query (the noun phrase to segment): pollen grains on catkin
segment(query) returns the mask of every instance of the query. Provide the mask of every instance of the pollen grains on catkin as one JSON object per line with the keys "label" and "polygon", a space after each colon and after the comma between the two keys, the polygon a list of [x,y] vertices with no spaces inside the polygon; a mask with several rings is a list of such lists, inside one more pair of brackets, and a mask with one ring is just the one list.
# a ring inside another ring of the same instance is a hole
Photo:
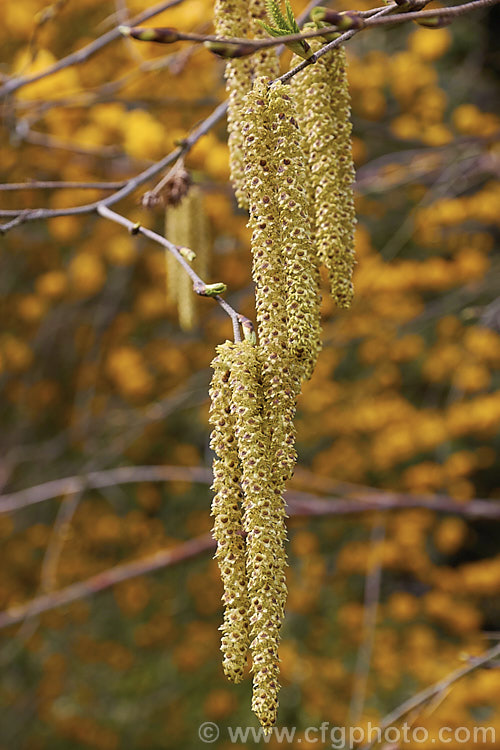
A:
{"label": "pollen grains on catkin", "polygon": [[[354,246],[354,228],[356,222],[353,193],[354,171],[351,140],[350,99],[346,70],[346,59],[345,50],[341,45],[320,57],[314,65],[309,66],[294,77],[292,84],[295,100],[297,104],[299,125],[305,136],[309,166],[312,198],[314,203],[315,239],[318,256],[329,272],[331,293],[338,306],[345,308],[350,306],[353,295],[352,277],[355,263]],[[313,38],[311,45],[313,53],[320,48],[321,43]],[[291,64],[301,62],[296,57]]]}
{"label": "pollen grains on catkin", "polygon": [[245,171],[247,190],[250,199],[249,212],[249,225],[252,230],[251,247],[253,259],[253,276],[255,287],[257,326],[259,342],[258,355],[261,363],[262,381],[265,395],[263,413],[274,459],[272,469],[273,475],[281,481],[291,476],[296,457],[294,448],[295,436],[294,421],[296,397],[300,391],[300,370],[289,350],[288,307],[288,284],[280,224],[281,220],[277,186],[279,164],[276,159],[276,134],[272,125],[273,117],[269,105],[268,78],[258,78],[246,99],[243,129],[245,141]]}
{"label": "pollen grains on catkin", "polygon": [[248,597],[245,555],[245,543],[243,535],[241,502],[242,498],[241,481],[241,469],[235,433],[236,419],[231,406],[232,387],[230,382],[232,364],[237,346],[227,341],[217,348],[217,354],[212,362],[213,374],[210,390],[211,403],[209,420],[213,427],[209,444],[216,455],[213,464],[213,491],[212,514],[215,518],[213,532],[217,545],[216,555],[223,583],[224,620],[221,629],[222,633],[221,644],[224,672],[231,681],[238,683],[243,677],[246,666],[249,643]]}
{"label": "pollen grains on catkin", "polygon": [[253,261],[252,273],[255,284],[256,312],[260,345],[266,348],[273,346],[286,352],[287,334],[286,282],[284,259],[282,253],[279,222],[279,210],[276,198],[274,139],[270,122],[268,100],[268,78],[261,77],[256,80],[245,100],[242,129],[245,149],[245,180],[249,201],[249,226],[252,230],[251,245]]}
{"label": "pollen grains on catkin", "polygon": [[231,365],[230,380],[232,391],[232,409],[236,422],[235,431],[242,474],[241,485],[244,494],[243,503],[244,509],[243,526],[246,533],[246,567],[248,582],[250,633],[250,650],[252,655],[253,689],[252,708],[267,732],[274,725],[278,706],[279,681],[279,666],[278,649],[286,595],[285,510],[282,495],[282,483],[274,481],[272,464],[273,458],[269,446],[269,434],[263,419],[263,402],[265,395],[261,383],[258,350],[247,341],[239,345]]}
{"label": "pollen grains on catkin", "polygon": [[[252,62],[249,56],[228,61],[225,68],[226,88],[228,95],[228,109],[227,120],[231,178],[239,207],[247,208],[246,194],[244,188],[243,163],[243,147],[241,133],[241,115],[244,97],[251,85],[252,71]],[[248,0],[216,0],[214,11],[214,22],[216,34],[222,37],[245,37],[249,30],[250,21]]]}
{"label": "pollen grains on catkin", "polygon": [[279,224],[281,239],[281,250],[285,265],[286,275],[285,285],[286,289],[287,326],[288,348],[301,372],[302,379],[309,379],[314,369],[321,344],[320,306],[321,302],[318,260],[314,249],[311,228],[311,203],[307,183],[306,158],[303,149],[303,137],[297,123],[294,102],[288,93],[291,89],[277,80],[269,89],[270,126],[273,133],[275,181],[279,214]]}

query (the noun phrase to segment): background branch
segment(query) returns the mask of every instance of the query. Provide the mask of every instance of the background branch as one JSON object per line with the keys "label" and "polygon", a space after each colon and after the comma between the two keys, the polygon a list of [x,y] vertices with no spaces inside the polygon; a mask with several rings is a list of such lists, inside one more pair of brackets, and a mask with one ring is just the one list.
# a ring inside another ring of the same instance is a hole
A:
{"label": "background branch", "polygon": [[[500,520],[500,500],[473,499],[463,504],[446,495],[414,495],[391,492],[325,479],[328,491],[350,496],[346,499],[320,497],[311,493],[290,489],[285,495],[292,515],[307,516],[350,515],[371,511],[397,510],[411,508],[425,508],[439,512],[454,514],[465,517]],[[183,481],[210,485],[213,479],[211,470],[205,467],[161,466],[132,466],[93,472],[83,475],[54,480],[20,491],[0,496],[0,513],[13,512],[49,499],[80,492],[83,488],[98,489],[123,484],[145,482]],[[321,492],[322,478],[318,477],[317,489]]]}
{"label": "background branch", "polygon": [[[28,76],[22,76],[10,79],[7,83],[0,87],[0,97],[9,95],[23,87],[68,67],[72,65],[82,63],[113,41],[121,38],[121,34],[117,26],[81,49],[62,58],[51,66],[39,73]],[[169,0],[166,2],[162,2],[150,9],[139,14],[132,19],[130,23],[136,25],[141,23],[170,8],[181,4],[184,0]]]}
{"label": "background branch", "polygon": [[[403,703],[393,711],[385,716],[383,720],[380,722],[379,727],[382,732],[390,726],[392,726],[411,711],[419,707],[438,695],[444,692],[449,687],[463,677],[491,661],[500,655],[500,644],[498,644],[474,659],[469,664],[456,670],[442,680],[416,694]],[[376,744],[376,740],[363,746],[360,750],[370,750]]]}

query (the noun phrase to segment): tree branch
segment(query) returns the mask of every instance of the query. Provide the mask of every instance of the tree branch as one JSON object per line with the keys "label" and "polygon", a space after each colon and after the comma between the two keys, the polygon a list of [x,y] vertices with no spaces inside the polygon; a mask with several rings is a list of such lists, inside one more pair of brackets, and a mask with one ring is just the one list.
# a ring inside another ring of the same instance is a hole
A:
{"label": "tree branch", "polygon": [[113,211],[101,203],[97,210],[102,217],[108,219],[125,227],[132,234],[141,234],[165,248],[174,256],[176,260],[183,268],[193,281],[193,291],[202,296],[210,296],[215,300],[231,319],[233,326],[234,341],[241,341],[241,337],[239,329],[239,324],[245,320],[249,325],[250,321],[240,314],[235,311],[220,295],[208,295],[207,290],[208,285],[201,279],[188,262],[180,253],[177,247],[167,239],[153,231],[133,222],[119,214]]}
{"label": "tree branch", "polygon": [[[62,58],[51,66],[37,74],[13,78],[0,87],[0,97],[9,95],[27,85],[73,65],[86,61],[96,53],[113,41],[122,37],[117,27],[111,30],[81,49]],[[181,4],[184,0],[169,0],[166,2],[162,2],[150,9],[138,15],[131,19],[131,23],[135,25],[139,24],[172,7]]]}
{"label": "tree branch", "polygon": [[183,143],[159,161],[149,167],[135,177],[127,181],[124,187],[104,199],[83,205],[61,209],[48,209],[42,208],[17,210],[0,210],[0,217],[15,217],[12,221],[0,226],[0,233],[5,233],[15,226],[24,222],[71,215],[83,215],[97,212],[100,207],[108,207],[127,197],[138,188],[149,181],[182,156],[189,152],[199,139],[211,129],[225,114],[228,102],[224,101],[185,139]]}
{"label": "tree branch", "polygon": [[21,605],[15,605],[0,614],[0,629],[21,622],[26,619],[97,593],[123,581],[166,567],[174,565],[199,555],[215,547],[215,542],[210,534],[205,534],[171,548],[154,553],[147,557],[122,564],[106,570],[83,581],[38,597]]}
{"label": "tree branch", "polygon": [[[441,694],[450,686],[466,675],[480,667],[485,665],[500,655],[500,644],[498,644],[476,658],[472,659],[469,664],[456,670],[442,680],[416,694],[410,698],[384,717],[379,726],[381,732],[393,725],[411,711],[426,703],[434,697]],[[370,750],[376,744],[376,740],[363,746],[360,750]]]}
{"label": "tree branch", "polygon": [[[366,512],[389,511],[412,508],[422,508],[469,518],[485,518],[500,521],[500,500],[475,499],[462,503],[443,495],[415,495],[389,492],[342,482],[327,480],[327,491],[342,494],[344,498],[326,498],[310,493],[291,489],[285,494],[291,515],[304,516],[353,515]],[[205,467],[161,466],[128,466],[55,480],[12,493],[0,495],[0,514],[12,512],[54,498],[80,492],[84,489],[99,489],[122,484],[146,482],[184,481],[210,485],[213,479],[211,470]],[[321,492],[322,478],[318,477],[317,489]]]}

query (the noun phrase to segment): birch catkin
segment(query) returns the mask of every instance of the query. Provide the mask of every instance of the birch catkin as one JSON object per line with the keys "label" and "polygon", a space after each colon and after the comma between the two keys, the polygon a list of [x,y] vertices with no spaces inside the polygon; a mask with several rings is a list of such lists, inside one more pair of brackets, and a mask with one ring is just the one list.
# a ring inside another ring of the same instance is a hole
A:
{"label": "birch catkin", "polygon": [[242,473],[241,485],[244,493],[244,529],[246,533],[246,567],[247,571],[250,627],[250,647],[253,663],[253,692],[252,707],[265,730],[275,723],[278,704],[279,672],[278,645],[286,595],[285,567],[286,559],[284,544],[286,536],[285,521],[286,516],[282,496],[282,483],[274,481],[272,469],[273,456],[269,449],[269,433],[262,416],[263,392],[256,349],[248,342],[239,345],[231,367],[232,408],[236,423],[235,431]]}
{"label": "birch catkin", "polygon": [[[354,205],[352,192],[353,172],[350,141],[349,102],[343,49],[337,49],[303,71],[301,80],[291,88],[258,75],[244,99],[239,88],[229,128],[239,132],[230,139],[232,159],[238,159],[237,195],[244,195],[248,205],[256,305],[258,344],[247,341],[219,346],[211,392],[212,446],[218,457],[214,463],[214,511],[218,555],[225,589],[225,608],[222,645],[225,673],[237,682],[242,676],[247,645],[252,657],[253,687],[252,707],[267,734],[275,722],[280,688],[278,648],[286,598],[286,511],[283,495],[286,481],[291,477],[296,460],[294,416],[302,381],[312,375],[321,345],[319,275],[320,260],[329,270],[332,293],[339,306],[349,306],[352,295]],[[256,18],[264,16],[265,0],[250,0],[250,33]],[[274,70],[275,61],[264,55],[252,63],[255,72]],[[234,10],[238,3],[225,3]]]}
{"label": "birch catkin", "polygon": [[310,199],[307,188],[307,177],[304,151],[302,147],[303,139],[295,118],[295,104],[287,93],[289,89],[278,81],[269,88],[269,101],[271,128],[274,138],[275,184],[279,213],[280,242],[286,270],[287,335],[289,352],[300,368],[303,379],[308,379],[312,375],[321,344],[319,275],[318,261],[314,253],[311,223]]}
{"label": "birch catkin", "polygon": [[[204,210],[201,189],[194,184],[178,204],[172,205],[167,205],[165,216],[165,235],[176,246],[189,248],[193,253],[192,267],[200,276],[206,277],[208,268],[210,247],[207,222]],[[183,269],[179,268],[178,262],[170,252],[166,251],[167,275],[167,299],[177,303],[180,328],[184,330],[192,330],[197,323],[196,299],[193,293],[192,281]]]}
{"label": "birch catkin", "polygon": [[217,355],[211,364],[214,370],[210,391],[211,406],[209,419],[213,427],[210,444],[217,457],[213,463],[213,491],[212,514],[215,519],[213,533],[217,543],[216,557],[218,562],[224,587],[223,599],[224,605],[224,620],[222,626],[221,649],[223,653],[223,668],[227,677],[236,683],[242,679],[246,665],[249,642],[249,613],[244,539],[243,534],[241,500],[241,470],[235,434],[235,419],[231,409],[232,388],[230,384],[231,368],[235,346],[228,341],[217,348]]}
{"label": "birch catkin", "polygon": [[[225,68],[226,88],[228,95],[228,111],[227,118],[231,181],[233,185],[238,203],[243,208],[247,207],[247,199],[244,187],[244,175],[243,148],[241,132],[241,117],[243,109],[243,100],[251,85],[252,69],[251,58],[246,57],[228,61]],[[215,0],[214,19],[216,34],[222,37],[245,37],[248,33],[250,19],[249,15],[248,0]]]}
{"label": "birch catkin", "polygon": [[253,278],[256,286],[256,312],[260,344],[266,348],[272,344],[282,348],[286,347],[287,327],[286,292],[284,270],[279,224],[279,210],[276,199],[274,151],[274,141],[270,123],[268,106],[267,79],[260,78],[255,81],[252,89],[245,101],[243,132],[245,147],[245,171],[246,187],[250,200],[249,210],[250,214],[249,223],[252,233]]}
{"label": "birch catkin", "polygon": [[[332,295],[339,307],[349,307],[353,296],[352,276],[355,263],[354,246],[355,214],[353,192],[354,172],[351,143],[350,101],[346,71],[346,60],[344,47],[338,47],[320,58],[315,64],[308,67],[294,78],[292,84],[295,99],[297,103],[299,124],[304,133],[307,146],[311,187],[311,196],[314,206],[316,248],[320,260],[328,270]],[[322,44],[316,40],[311,40],[311,48],[315,52]]]}

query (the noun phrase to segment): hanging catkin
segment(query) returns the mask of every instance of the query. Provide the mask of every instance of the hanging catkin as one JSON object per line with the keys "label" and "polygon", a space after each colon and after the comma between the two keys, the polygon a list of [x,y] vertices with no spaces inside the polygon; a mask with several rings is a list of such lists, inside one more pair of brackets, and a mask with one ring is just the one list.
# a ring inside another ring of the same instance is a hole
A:
{"label": "hanging catkin", "polygon": [[[165,235],[171,242],[179,247],[189,248],[193,253],[192,267],[203,279],[207,276],[210,246],[207,221],[203,206],[202,192],[198,186],[192,185],[186,195],[175,205],[167,205],[165,215]],[[179,265],[174,256],[166,250],[167,276],[167,299],[177,303],[180,328],[185,331],[192,330],[197,323],[196,302],[191,279]]]}
{"label": "hanging catkin", "polygon": [[318,260],[314,252],[311,222],[310,196],[307,187],[306,158],[302,147],[303,139],[295,118],[296,112],[294,103],[288,94],[289,88],[278,81],[269,88],[270,120],[274,146],[275,187],[279,211],[280,243],[286,271],[286,293],[288,349],[301,373],[303,379],[311,378],[321,345],[319,274]]}
{"label": "hanging catkin", "polygon": [[[180,327],[184,330],[191,330],[196,324],[196,315],[195,298],[190,277],[179,267],[177,261],[167,249],[166,253],[167,273],[167,299],[177,302],[177,307]],[[190,227],[192,204],[191,190],[176,206],[168,205],[165,214],[165,234],[168,240],[179,247],[188,247],[191,239]]]}
{"label": "hanging catkin", "polygon": [[[319,259],[328,268],[332,295],[339,307],[349,307],[353,294],[352,276],[355,263],[354,238],[355,214],[353,192],[354,172],[351,143],[350,101],[346,71],[346,59],[344,47],[337,47],[295,76],[292,83],[294,96],[298,109],[298,120],[307,144],[312,197],[314,205],[316,246]],[[321,43],[313,39],[310,44],[313,52],[320,48]],[[301,62],[296,57],[292,63]]]}
{"label": "hanging catkin", "polygon": [[280,227],[280,212],[277,194],[277,167],[275,155],[276,138],[271,123],[271,113],[269,107],[268,79],[262,78],[256,80],[247,98],[244,116],[245,153],[246,163],[245,173],[248,193],[251,197],[249,225],[252,229],[251,245],[252,249],[259,345],[259,356],[262,368],[262,380],[265,396],[263,408],[263,415],[270,439],[271,451],[274,457],[272,471],[282,479],[291,475],[295,459],[294,443],[295,435],[293,423],[296,397],[300,390],[300,379],[296,364],[290,356],[288,345],[287,274]]}
{"label": "hanging catkin", "polygon": [[232,408],[236,423],[235,431],[242,472],[241,484],[244,494],[244,529],[246,533],[246,567],[248,582],[250,633],[250,648],[252,656],[253,686],[252,708],[266,731],[275,723],[278,704],[279,674],[278,646],[286,593],[286,581],[285,576],[286,558],[284,546],[286,535],[285,520],[286,516],[282,494],[282,483],[273,481],[273,456],[269,449],[269,433],[262,415],[263,390],[260,378],[257,350],[247,341],[239,345],[231,367]]}
{"label": "hanging catkin", "polygon": [[235,433],[236,418],[231,411],[231,401],[232,387],[229,382],[231,365],[237,345],[226,342],[217,348],[217,354],[212,363],[214,371],[210,389],[211,408],[209,420],[213,427],[209,444],[217,457],[213,463],[213,491],[212,514],[215,519],[213,533],[217,543],[216,555],[223,583],[224,620],[222,625],[221,649],[223,653],[223,668],[227,677],[236,683],[242,679],[246,665],[249,640],[249,611],[241,503],[242,493],[240,486],[241,472]]}
{"label": "hanging catkin", "polygon": [[[244,187],[243,162],[243,149],[241,131],[241,115],[243,107],[243,100],[251,84],[252,70],[251,58],[246,57],[228,61],[225,68],[226,88],[228,95],[228,108],[227,121],[231,179],[239,206],[247,208],[247,200]],[[245,37],[249,30],[249,15],[248,0],[216,0],[214,12],[215,31],[218,36],[225,37]]]}

